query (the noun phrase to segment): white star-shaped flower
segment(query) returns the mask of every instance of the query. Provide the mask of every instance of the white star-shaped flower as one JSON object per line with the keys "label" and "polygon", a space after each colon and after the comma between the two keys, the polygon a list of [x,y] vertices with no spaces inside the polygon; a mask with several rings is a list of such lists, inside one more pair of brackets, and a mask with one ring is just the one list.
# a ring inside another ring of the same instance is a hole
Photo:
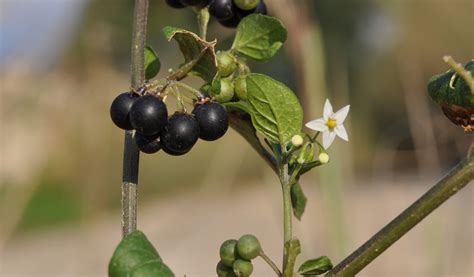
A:
{"label": "white star-shaped flower", "polygon": [[350,108],[350,104],[344,107],[338,111],[334,113],[332,106],[329,100],[327,99],[324,106],[323,118],[318,119],[310,121],[305,126],[316,131],[322,132],[323,136],[322,140],[323,142],[323,146],[326,150],[331,145],[337,134],[342,140],[349,141],[348,136],[346,131],[343,125],[343,123],[347,116]]}

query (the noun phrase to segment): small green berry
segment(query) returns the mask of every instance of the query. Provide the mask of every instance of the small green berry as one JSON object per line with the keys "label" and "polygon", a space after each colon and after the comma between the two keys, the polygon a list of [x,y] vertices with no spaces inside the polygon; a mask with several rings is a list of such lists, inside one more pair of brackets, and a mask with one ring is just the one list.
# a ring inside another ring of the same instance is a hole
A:
{"label": "small green berry", "polygon": [[211,96],[213,96],[216,101],[222,103],[228,102],[233,98],[234,94],[234,88],[231,81],[227,78],[224,78],[220,80],[220,89],[219,93],[214,92],[216,91],[211,91]]}
{"label": "small green berry", "polygon": [[219,277],[237,277],[237,276],[234,272],[232,267],[227,266],[221,261],[217,264],[216,268],[216,272],[218,276]]}
{"label": "small green berry", "polygon": [[234,87],[235,95],[241,100],[247,100],[248,98],[247,91],[247,87],[246,76],[240,76],[234,80]]}
{"label": "small green berry", "polygon": [[260,243],[257,238],[253,235],[249,234],[245,235],[244,235],[238,240],[237,245],[238,254],[243,258],[249,260],[256,258],[260,253],[261,251],[261,247]]}
{"label": "small green berry", "polygon": [[217,60],[218,70],[220,76],[223,77],[227,77],[231,75],[236,69],[237,68],[237,64],[233,55],[228,52],[218,52],[216,56]]}
{"label": "small green berry", "polygon": [[233,239],[230,239],[223,242],[220,248],[220,254],[221,262],[225,265],[231,267],[236,259],[238,258],[237,256],[237,252],[236,248],[237,244],[237,240]]}
{"label": "small green berry", "polygon": [[234,0],[235,5],[239,8],[243,10],[252,10],[256,8],[260,3],[260,0]]}
{"label": "small green berry", "polygon": [[240,259],[238,259],[234,262],[233,267],[234,273],[238,276],[243,277],[247,277],[251,275],[253,271],[253,266],[251,262],[249,261],[244,260]]}

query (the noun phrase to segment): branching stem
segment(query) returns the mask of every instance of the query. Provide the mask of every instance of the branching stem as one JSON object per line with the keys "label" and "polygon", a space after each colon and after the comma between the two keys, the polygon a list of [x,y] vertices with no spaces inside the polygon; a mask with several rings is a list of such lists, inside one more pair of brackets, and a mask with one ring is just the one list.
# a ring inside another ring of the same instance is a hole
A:
{"label": "branching stem", "polygon": [[[125,237],[132,232],[136,230],[137,222],[137,193],[138,181],[139,159],[139,151],[133,139],[133,131],[126,131],[125,135],[124,151],[123,166],[122,191],[122,237]],[[144,67],[144,51],[146,40],[146,31],[148,8],[148,0],[136,0],[135,3],[133,22],[132,47],[131,52],[131,85],[133,90],[138,90],[145,84]]]}
{"label": "branching stem", "polygon": [[453,195],[464,187],[474,179],[474,157],[469,157],[460,163],[454,168],[441,180],[420,198],[393,220],[358,249],[331,270],[326,276],[354,276],[369,264],[394,243],[409,231],[416,225]]}

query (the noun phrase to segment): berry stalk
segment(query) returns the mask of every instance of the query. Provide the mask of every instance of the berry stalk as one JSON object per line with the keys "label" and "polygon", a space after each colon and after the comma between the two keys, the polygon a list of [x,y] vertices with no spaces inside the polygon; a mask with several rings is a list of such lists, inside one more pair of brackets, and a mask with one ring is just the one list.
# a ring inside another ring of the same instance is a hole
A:
{"label": "berry stalk", "polygon": [[[136,230],[137,222],[137,196],[139,161],[139,151],[134,141],[132,130],[126,130],[125,134],[122,187],[122,238],[126,237],[127,235]],[[149,3],[148,0],[136,0],[134,9],[132,41],[131,56],[131,82],[132,90],[138,91],[145,84],[144,59],[144,51],[146,39],[146,30],[148,10]]]}

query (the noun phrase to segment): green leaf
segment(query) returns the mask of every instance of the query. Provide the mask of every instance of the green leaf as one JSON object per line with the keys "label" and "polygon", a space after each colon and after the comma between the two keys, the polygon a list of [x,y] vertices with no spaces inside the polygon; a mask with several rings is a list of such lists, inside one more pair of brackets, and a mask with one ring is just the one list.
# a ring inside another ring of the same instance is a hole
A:
{"label": "green leaf", "polygon": [[293,135],[300,133],[303,122],[303,110],[295,94],[284,84],[262,74],[249,74],[246,79],[247,83],[248,102],[252,108],[252,122],[255,128],[261,133],[270,141],[274,143],[285,144],[290,140]]}
{"label": "green leaf", "polygon": [[305,261],[299,268],[298,271],[301,275],[319,275],[324,273],[332,269],[334,267],[333,266],[330,260],[327,256],[322,256],[318,258]]}
{"label": "green leaf", "polygon": [[208,83],[212,81],[217,72],[217,64],[214,46],[216,42],[208,42],[202,39],[197,35],[188,31],[174,27],[166,26],[163,31],[167,40],[175,39],[178,43],[179,47],[185,58],[185,63],[188,63],[192,61],[197,61],[193,66],[191,73],[201,77],[203,79]]}
{"label": "green leaf", "polygon": [[150,276],[173,277],[174,275],[168,267],[163,262],[157,251],[142,232],[137,230],[130,234],[121,241],[117,247],[109,263],[109,277],[135,277]]}
{"label": "green leaf", "polygon": [[[434,101],[441,105],[447,106],[454,105],[467,109],[474,109],[474,94],[470,91],[469,87],[463,78],[456,74],[454,70],[450,70],[442,74],[434,76],[428,81],[428,90],[431,97]],[[470,71],[474,76],[474,60],[472,60],[463,67],[468,71]]]}
{"label": "green leaf", "polygon": [[299,220],[301,220],[303,214],[306,206],[307,200],[306,196],[305,196],[301,186],[299,183],[295,183],[291,188],[291,201],[293,209],[293,213],[295,217]]}
{"label": "green leaf", "polygon": [[155,51],[154,51],[152,47],[148,46],[146,46],[144,50],[145,76],[145,80],[149,80],[153,78],[159,73],[161,66],[160,60],[159,59]]}
{"label": "green leaf", "polygon": [[253,14],[243,18],[238,26],[236,36],[232,48],[242,54],[257,61],[266,61],[272,58],[281,47],[287,38],[287,31],[279,20],[275,18],[259,14]]}
{"label": "green leaf", "polygon": [[227,110],[228,111],[238,111],[243,112],[249,114],[251,113],[251,108],[250,104],[246,101],[238,101],[236,102],[232,102],[222,103],[222,104]]}

